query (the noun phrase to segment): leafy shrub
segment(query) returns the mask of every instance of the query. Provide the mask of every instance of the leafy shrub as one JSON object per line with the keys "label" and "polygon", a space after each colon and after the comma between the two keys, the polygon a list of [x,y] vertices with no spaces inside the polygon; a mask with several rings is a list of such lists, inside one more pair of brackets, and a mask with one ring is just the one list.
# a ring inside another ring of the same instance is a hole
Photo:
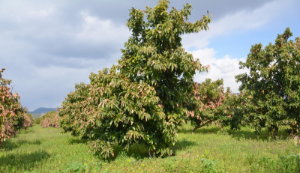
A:
{"label": "leafy shrub", "polygon": [[71,172],[76,173],[83,172],[87,170],[88,169],[88,165],[83,164],[80,162],[72,162],[71,164],[67,165],[67,168],[62,172],[67,173]]}
{"label": "leafy shrub", "polygon": [[34,123],[36,124],[40,124],[41,118],[41,117],[37,118],[34,118]]}

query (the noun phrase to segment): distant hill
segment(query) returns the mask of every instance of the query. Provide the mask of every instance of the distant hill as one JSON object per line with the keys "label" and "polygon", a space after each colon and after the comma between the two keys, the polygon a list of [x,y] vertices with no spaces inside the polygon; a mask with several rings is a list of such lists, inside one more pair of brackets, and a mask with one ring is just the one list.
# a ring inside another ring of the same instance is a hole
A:
{"label": "distant hill", "polygon": [[47,113],[48,112],[52,111],[56,111],[56,108],[46,108],[40,107],[42,108],[39,108],[35,110],[30,112],[30,111],[28,112],[32,114],[33,118],[38,118]]}
{"label": "distant hill", "polygon": [[44,115],[45,114],[37,114],[28,112],[32,115],[33,118],[38,118]]}
{"label": "distant hill", "polygon": [[29,113],[31,113],[40,114],[49,112],[55,110],[56,112],[56,108],[45,108],[41,107],[37,109]]}

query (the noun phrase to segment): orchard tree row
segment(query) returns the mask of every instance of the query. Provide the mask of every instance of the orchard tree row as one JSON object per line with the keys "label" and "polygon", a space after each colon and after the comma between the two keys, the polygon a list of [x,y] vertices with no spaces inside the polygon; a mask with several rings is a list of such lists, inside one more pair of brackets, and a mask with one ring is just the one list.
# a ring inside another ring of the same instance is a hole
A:
{"label": "orchard tree row", "polygon": [[3,70],[0,70],[0,147],[5,140],[13,136],[15,137],[20,130],[22,129],[26,129],[31,126],[33,125],[33,119],[32,115],[28,113],[28,111],[26,107],[22,107],[19,101],[20,101],[20,97],[18,93],[13,94],[11,88],[9,87],[12,81],[2,78],[2,73],[3,73],[5,69],[1,69]]}
{"label": "orchard tree row", "polygon": [[59,121],[60,119],[60,117],[59,117],[57,112],[55,111],[52,111],[48,112],[44,115],[42,117],[36,118],[35,117],[34,121],[36,124],[40,124],[43,128],[50,127],[51,127],[55,128],[60,127]]}
{"label": "orchard tree row", "polygon": [[191,33],[197,33],[204,30],[208,30],[212,15],[203,15],[201,19],[193,23],[187,22],[193,6],[186,4],[182,10],[172,9],[168,11],[169,0],[160,0],[154,8],[147,7],[144,11],[134,8],[130,9],[130,17],[127,23],[128,28],[132,31],[132,35],[124,45],[121,59],[109,69],[100,70],[98,74],[91,73],[89,84],[80,83],[75,85],[75,91],[68,94],[59,111],[61,119],[61,126],[65,132],[71,131],[74,136],[91,141],[90,145],[93,152],[100,155],[104,158],[114,157],[113,145],[119,145],[128,150],[132,144],[143,144],[149,151],[150,158],[153,154],[168,155],[173,155],[172,147],[177,141],[178,127],[183,123],[191,122],[194,127],[194,131],[210,123],[217,123],[220,127],[229,126],[233,129],[237,129],[242,125],[251,125],[258,132],[265,127],[276,137],[279,127],[289,125],[295,133],[299,132],[300,76],[300,66],[299,62],[300,54],[299,48],[300,41],[297,37],[295,42],[286,40],[293,35],[288,27],[282,35],[278,35],[274,45],[270,43],[264,50],[261,44],[257,44],[251,47],[246,63],[240,62],[240,68],[246,68],[250,70],[250,74],[241,74],[236,77],[236,81],[241,83],[239,95],[233,95],[229,87],[224,91],[222,79],[214,81],[207,79],[201,84],[192,81],[196,71],[200,72],[207,71],[210,66],[204,66],[181,46],[181,35]]}

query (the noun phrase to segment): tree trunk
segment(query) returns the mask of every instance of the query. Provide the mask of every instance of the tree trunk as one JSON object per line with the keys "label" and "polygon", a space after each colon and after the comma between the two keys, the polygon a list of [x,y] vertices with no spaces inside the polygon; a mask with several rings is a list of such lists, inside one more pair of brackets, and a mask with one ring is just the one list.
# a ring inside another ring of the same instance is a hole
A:
{"label": "tree trunk", "polygon": [[216,120],[211,120],[206,122],[202,124],[201,124],[197,127],[194,128],[193,131],[194,132],[198,129],[210,123],[218,121]]}
{"label": "tree trunk", "polygon": [[269,137],[272,131],[272,127],[268,127],[268,135]]}
{"label": "tree trunk", "polygon": [[150,158],[154,158],[152,157],[156,154],[156,150],[152,150],[148,149],[148,151]]}
{"label": "tree trunk", "polygon": [[278,127],[276,125],[274,128],[273,136],[274,140],[275,138],[278,134]]}

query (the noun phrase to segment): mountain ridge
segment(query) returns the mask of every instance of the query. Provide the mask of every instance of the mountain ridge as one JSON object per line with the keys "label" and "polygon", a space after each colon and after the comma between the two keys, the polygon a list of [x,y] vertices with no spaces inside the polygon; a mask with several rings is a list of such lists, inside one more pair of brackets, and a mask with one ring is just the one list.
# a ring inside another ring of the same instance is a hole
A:
{"label": "mountain ridge", "polygon": [[57,111],[56,108],[47,108],[42,107],[38,108],[33,111],[29,111],[29,113],[40,114],[46,114],[48,112],[53,111]]}

